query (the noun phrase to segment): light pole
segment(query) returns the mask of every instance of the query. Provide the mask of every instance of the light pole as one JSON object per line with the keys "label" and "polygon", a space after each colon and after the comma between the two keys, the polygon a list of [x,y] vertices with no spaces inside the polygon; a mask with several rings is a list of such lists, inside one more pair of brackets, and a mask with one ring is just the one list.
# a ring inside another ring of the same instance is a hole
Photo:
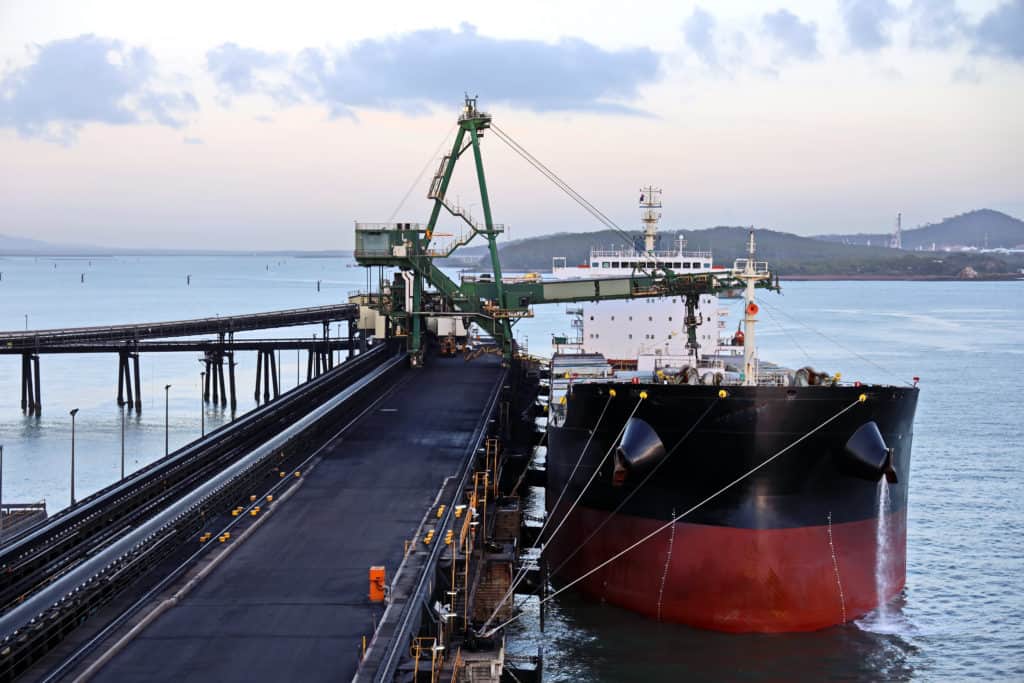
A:
{"label": "light pole", "polygon": [[125,411],[125,406],[123,403],[121,406],[121,479],[123,480],[125,476],[125,418],[126,420]]}
{"label": "light pole", "polygon": [[200,373],[201,379],[200,385],[201,407],[201,437],[205,437],[205,409],[203,392],[206,372],[204,371]]}
{"label": "light pole", "polygon": [[70,411],[70,415],[72,419],[71,449],[70,470],[70,502],[71,506],[74,506],[76,501],[75,498],[75,418],[80,409],[76,408]]}
{"label": "light pole", "polygon": [[169,390],[172,385],[168,384],[165,387],[165,456],[169,454]]}

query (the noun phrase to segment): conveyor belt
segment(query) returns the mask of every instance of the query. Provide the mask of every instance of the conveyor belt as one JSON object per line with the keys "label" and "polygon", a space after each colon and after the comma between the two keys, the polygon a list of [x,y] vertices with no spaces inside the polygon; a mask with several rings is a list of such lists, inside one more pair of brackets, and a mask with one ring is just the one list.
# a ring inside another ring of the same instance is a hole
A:
{"label": "conveyor belt", "polygon": [[207,436],[136,472],[124,480],[102,490],[7,541],[0,551],[0,614],[81,561],[84,554],[155,515],[197,484],[223,468],[272,434],[279,432],[331,396],[380,364],[387,358],[388,349],[378,347],[287,393],[278,399],[212,432]]}
{"label": "conveyor belt", "polygon": [[243,331],[322,323],[345,320],[350,321],[358,318],[358,304],[335,304],[331,305],[229,316],[223,316],[185,320],[100,326],[0,332],[0,353],[18,353],[32,350],[46,345],[110,341],[133,341],[148,339],[215,334],[226,334]]}
{"label": "conveyor belt", "polygon": [[331,681],[352,679],[357,667],[361,637],[370,634],[383,609],[368,602],[368,567],[384,563],[390,580],[403,555],[403,542],[410,538],[446,477],[457,474],[469,457],[482,412],[499,386],[502,372],[496,359],[487,357],[468,364],[461,359],[433,359],[424,370],[407,373],[407,379],[342,437],[328,445],[320,462],[298,490],[256,532],[184,598],[139,634],[102,669],[95,680],[200,681]]}

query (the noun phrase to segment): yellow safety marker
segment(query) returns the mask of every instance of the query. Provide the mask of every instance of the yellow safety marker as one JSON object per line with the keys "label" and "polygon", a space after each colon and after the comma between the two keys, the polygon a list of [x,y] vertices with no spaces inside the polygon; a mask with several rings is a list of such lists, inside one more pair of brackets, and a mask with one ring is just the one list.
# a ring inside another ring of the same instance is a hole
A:
{"label": "yellow safety marker", "polygon": [[641,391],[639,394],[639,399],[644,400],[648,398],[648,393],[645,391]]}
{"label": "yellow safety marker", "polygon": [[251,503],[256,501],[257,497],[255,494],[251,494],[249,498],[250,502]]}
{"label": "yellow safety marker", "polygon": [[436,514],[437,518],[441,518],[446,508],[446,504],[441,504],[438,508]]}
{"label": "yellow safety marker", "polygon": [[294,476],[297,478],[301,477],[301,472],[297,470],[296,472],[295,470]]}
{"label": "yellow safety marker", "polygon": [[567,401],[567,400],[566,396],[563,395],[560,399],[560,405],[566,405]]}
{"label": "yellow safety marker", "polygon": [[466,508],[466,505],[457,505],[455,509],[455,517],[460,519],[463,513]]}
{"label": "yellow safety marker", "polygon": [[286,474],[284,471],[280,471],[279,474],[279,478],[284,478]]}
{"label": "yellow safety marker", "polygon": [[609,390],[609,396],[611,397],[615,397],[617,394],[615,389],[613,388]]}
{"label": "yellow safety marker", "polygon": [[721,399],[725,399],[728,395],[727,391],[723,389],[720,389],[718,393],[718,397]]}
{"label": "yellow safety marker", "polygon": [[273,498],[274,498],[272,494],[268,494],[266,497],[266,502],[271,503],[269,502],[273,502]]}
{"label": "yellow safety marker", "polygon": [[446,545],[451,545],[453,541],[454,531],[449,529],[446,533],[445,540]]}
{"label": "yellow safety marker", "polygon": [[858,396],[858,401],[862,403],[866,402],[867,398],[867,394],[863,393]]}

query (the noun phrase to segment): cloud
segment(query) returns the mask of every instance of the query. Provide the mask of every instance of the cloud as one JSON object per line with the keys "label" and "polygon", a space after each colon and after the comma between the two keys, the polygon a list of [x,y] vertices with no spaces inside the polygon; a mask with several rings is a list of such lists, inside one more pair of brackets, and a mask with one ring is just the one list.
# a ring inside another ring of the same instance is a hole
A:
{"label": "cloud", "polygon": [[944,49],[949,47],[967,31],[967,22],[965,16],[958,8],[955,0],[913,0],[909,9],[910,19],[910,45],[915,48]]}
{"label": "cloud", "polygon": [[973,32],[973,44],[972,53],[1024,62],[1024,0],[1010,0],[983,16]]}
{"label": "cloud", "polygon": [[814,60],[820,57],[817,44],[817,25],[812,21],[802,22],[799,17],[785,9],[781,9],[773,13],[765,14],[762,18],[762,26],[766,33],[778,44],[780,55],[784,58],[791,58],[801,60]]}
{"label": "cloud", "polygon": [[186,116],[199,108],[195,98],[189,91],[160,89],[155,59],[144,47],[127,47],[120,41],[89,35],[60,40],[33,47],[31,51],[34,61],[26,66],[12,69],[0,77],[0,127],[12,127],[25,137],[33,137],[71,145],[82,126],[92,123],[127,125],[151,122],[175,128],[184,126]]}
{"label": "cloud", "polygon": [[965,64],[955,69],[952,74],[952,81],[959,83],[976,84],[981,83],[981,76],[974,65],[970,64]]}
{"label": "cloud", "polygon": [[888,0],[840,0],[839,4],[841,17],[850,46],[856,50],[867,52],[876,51],[889,45],[891,41],[887,25],[898,14]]}
{"label": "cloud", "polygon": [[189,145],[203,145],[204,141],[200,138],[187,136],[183,138],[183,143]]}
{"label": "cloud", "polygon": [[324,105],[332,117],[353,116],[352,109],[363,108],[421,113],[433,105],[449,105],[467,91],[481,96],[483,102],[503,102],[534,111],[592,111],[631,114],[643,113],[633,105],[641,85],[660,79],[660,57],[648,48],[608,51],[580,39],[566,38],[552,44],[534,40],[498,39],[479,35],[473,26],[465,24],[457,31],[446,29],[419,30],[389,38],[363,40],[342,51],[305,49],[285,68],[271,61],[275,56],[225,45],[208,54],[208,65],[219,85],[231,94],[260,93],[275,97],[283,82],[282,74],[287,73],[287,90],[296,100]]}
{"label": "cloud", "polygon": [[223,103],[229,104],[231,96],[260,93],[269,95],[281,104],[290,104],[296,102],[296,95],[287,84],[281,82],[282,76],[286,76],[287,56],[275,53],[268,53],[249,48],[244,48],[229,41],[207,52],[207,69],[220,89]]}
{"label": "cloud", "polygon": [[683,25],[683,31],[685,42],[707,66],[719,67],[719,58],[714,38],[715,20],[712,15],[700,7],[696,7],[690,17],[686,19]]}

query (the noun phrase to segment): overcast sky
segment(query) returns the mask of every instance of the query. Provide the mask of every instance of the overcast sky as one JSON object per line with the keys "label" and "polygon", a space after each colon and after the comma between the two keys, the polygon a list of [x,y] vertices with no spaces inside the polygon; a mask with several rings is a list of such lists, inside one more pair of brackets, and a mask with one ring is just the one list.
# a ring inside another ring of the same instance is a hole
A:
{"label": "overcast sky", "polygon": [[[667,229],[749,224],[805,234],[889,230],[901,210],[906,228],[984,206],[1024,217],[1024,0],[870,0],[751,2],[608,2],[518,0],[514,3],[338,2],[0,0],[0,233],[49,240],[143,247],[331,249],[351,247],[353,220],[389,220],[422,168],[429,167],[396,218],[425,221],[427,182],[468,90],[509,134],[625,228],[638,225],[638,188],[649,183],[663,188]],[[511,237],[601,227],[492,135],[484,138],[484,152],[495,220],[511,225]],[[450,194],[480,214],[467,166]]]}

